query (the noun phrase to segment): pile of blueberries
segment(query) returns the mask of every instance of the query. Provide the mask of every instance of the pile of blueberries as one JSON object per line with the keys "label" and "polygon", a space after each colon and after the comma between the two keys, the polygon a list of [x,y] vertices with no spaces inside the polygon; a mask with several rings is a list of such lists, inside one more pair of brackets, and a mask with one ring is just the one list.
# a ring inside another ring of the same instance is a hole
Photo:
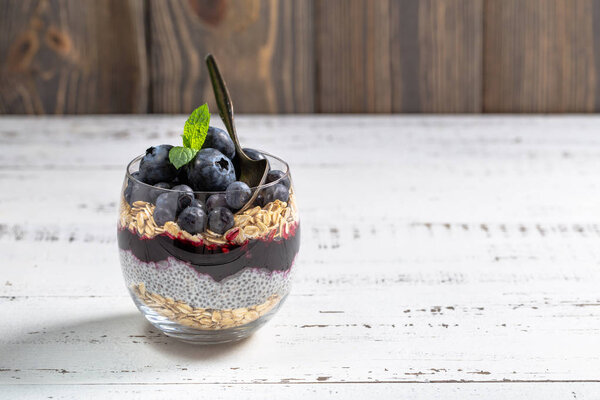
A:
{"label": "pile of blueberries", "polygon": [[[226,131],[210,126],[202,149],[196,154],[195,158],[178,170],[169,160],[169,151],[173,146],[165,144],[149,148],[139,164],[139,171],[132,174],[133,180],[129,180],[124,195],[129,205],[136,201],[145,201],[156,205],[153,216],[157,225],[161,226],[168,221],[176,221],[180,228],[192,234],[203,232],[207,228],[216,233],[222,234],[234,226],[233,213],[243,207],[252,198],[252,190],[245,182],[237,181],[235,166],[237,164],[235,146]],[[262,206],[276,200],[288,201],[290,184],[289,178],[281,170],[270,170],[267,177],[267,183],[279,181],[260,192],[256,198],[256,205]],[[266,158],[254,149],[243,149],[248,156],[256,160]],[[205,198],[193,193],[196,192],[217,192]],[[141,181],[147,185],[138,184],[135,180]]]}

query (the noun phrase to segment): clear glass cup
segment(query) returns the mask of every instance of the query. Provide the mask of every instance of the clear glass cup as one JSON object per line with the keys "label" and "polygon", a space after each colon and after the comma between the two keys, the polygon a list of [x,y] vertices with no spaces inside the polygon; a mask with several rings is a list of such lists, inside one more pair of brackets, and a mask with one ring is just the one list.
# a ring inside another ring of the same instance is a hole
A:
{"label": "clear glass cup", "polygon": [[[201,344],[221,343],[239,340],[250,335],[267,322],[279,309],[288,295],[300,242],[300,227],[294,192],[287,162],[261,151],[267,159],[271,169],[283,171],[285,175],[273,182],[251,189],[260,193],[251,208],[234,214],[234,226],[219,235],[206,228],[200,233],[192,234],[180,228],[176,221],[168,221],[159,226],[154,218],[156,196],[174,191],[148,185],[135,178],[142,156],[135,158],[128,166],[121,192],[120,211],[118,226],[118,242],[122,270],[127,287],[136,305],[149,322],[167,335],[184,341]],[[274,185],[287,184],[288,199],[269,201]],[[194,192],[193,196],[206,212],[206,200],[216,192]]]}

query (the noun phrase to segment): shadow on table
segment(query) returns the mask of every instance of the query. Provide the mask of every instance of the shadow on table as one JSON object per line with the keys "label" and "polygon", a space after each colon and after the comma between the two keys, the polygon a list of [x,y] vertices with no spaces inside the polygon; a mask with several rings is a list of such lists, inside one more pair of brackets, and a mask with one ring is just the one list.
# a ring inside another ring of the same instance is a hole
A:
{"label": "shadow on table", "polygon": [[191,360],[206,360],[215,359],[236,351],[249,344],[252,338],[235,343],[206,346],[201,346],[184,343],[168,337],[152,326],[137,311],[98,319],[92,319],[72,324],[57,324],[48,327],[30,328],[23,334],[18,337],[4,337],[0,342],[0,353],[4,362],[0,364],[19,365],[38,365],[42,368],[40,360],[43,360],[43,367],[53,366],[67,369],[70,366],[84,360],[90,361],[90,357],[98,357],[104,360],[122,360],[125,356],[141,360],[154,358],[151,354],[153,350],[172,356],[168,358]]}

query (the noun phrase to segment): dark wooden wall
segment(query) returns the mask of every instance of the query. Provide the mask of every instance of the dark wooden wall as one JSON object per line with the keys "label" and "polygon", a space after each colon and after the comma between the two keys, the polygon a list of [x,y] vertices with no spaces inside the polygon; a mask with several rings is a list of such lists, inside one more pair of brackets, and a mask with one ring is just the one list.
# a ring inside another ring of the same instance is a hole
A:
{"label": "dark wooden wall", "polygon": [[404,112],[596,112],[600,110],[600,0],[0,0],[0,113],[186,113],[212,97],[203,58],[210,51],[218,58],[238,112],[254,113],[367,112],[399,113]]}
{"label": "dark wooden wall", "polygon": [[484,82],[483,111],[498,112],[600,112],[600,0],[485,0],[484,67],[483,74]]}

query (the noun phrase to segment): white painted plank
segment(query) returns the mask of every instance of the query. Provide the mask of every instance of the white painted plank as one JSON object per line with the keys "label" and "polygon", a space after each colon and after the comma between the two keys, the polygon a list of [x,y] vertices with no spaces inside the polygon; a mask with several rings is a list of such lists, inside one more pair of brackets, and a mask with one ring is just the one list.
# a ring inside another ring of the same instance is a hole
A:
{"label": "white painted plank", "polygon": [[82,385],[54,385],[50,386],[28,385],[8,385],[3,388],[4,392],[0,394],[0,399],[17,399],[24,400],[46,398],[61,400],[89,398],[100,398],[108,400],[136,399],[147,400],[173,398],[185,400],[203,398],[209,395],[222,399],[294,398],[324,398],[333,396],[346,399],[408,399],[419,398],[458,399],[465,400],[476,399],[501,400],[519,398],[542,398],[548,400],[568,399],[587,400],[597,399],[600,384],[592,383],[531,383],[509,384],[505,383],[483,384],[458,384],[454,383],[434,384],[397,384],[383,383],[366,385],[362,384],[330,384],[325,382],[315,385],[293,384],[294,383],[249,385],[227,384],[213,385],[209,384],[137,385],[96,385],[92,386]]}
{"label": "white painted plank", "polygon": [[[484,285],[477,291],[472,287],[456,287],[453,297],[443,293],[443,287],[416,288],[398,286],[394,289],[323,290],[319,293],[303,293],[298,290],[271,323],[251,339],[237,345],[206,348],[193,347],[166,338],[144,321],[127,297],[22,297],[2,299],[3,316],[12,324],[4,326],[0,344],[0,383],[41,383],[169,383],[186,382],[225,383],[282,382],[293,378],[302,382],[318,382],[327,376],[333,382],[404,381],[573,380],[597,380],[600,363],[596,352],[600,322],[597,303],[575,303],[563,293],[540,292],[535,294],[506,293],[503,300],[496,285]],[[593,292],[593,287],[574,283],[562,286],[565,290]],[[483,290],[490,291],[492,300],[488,300]]]}

